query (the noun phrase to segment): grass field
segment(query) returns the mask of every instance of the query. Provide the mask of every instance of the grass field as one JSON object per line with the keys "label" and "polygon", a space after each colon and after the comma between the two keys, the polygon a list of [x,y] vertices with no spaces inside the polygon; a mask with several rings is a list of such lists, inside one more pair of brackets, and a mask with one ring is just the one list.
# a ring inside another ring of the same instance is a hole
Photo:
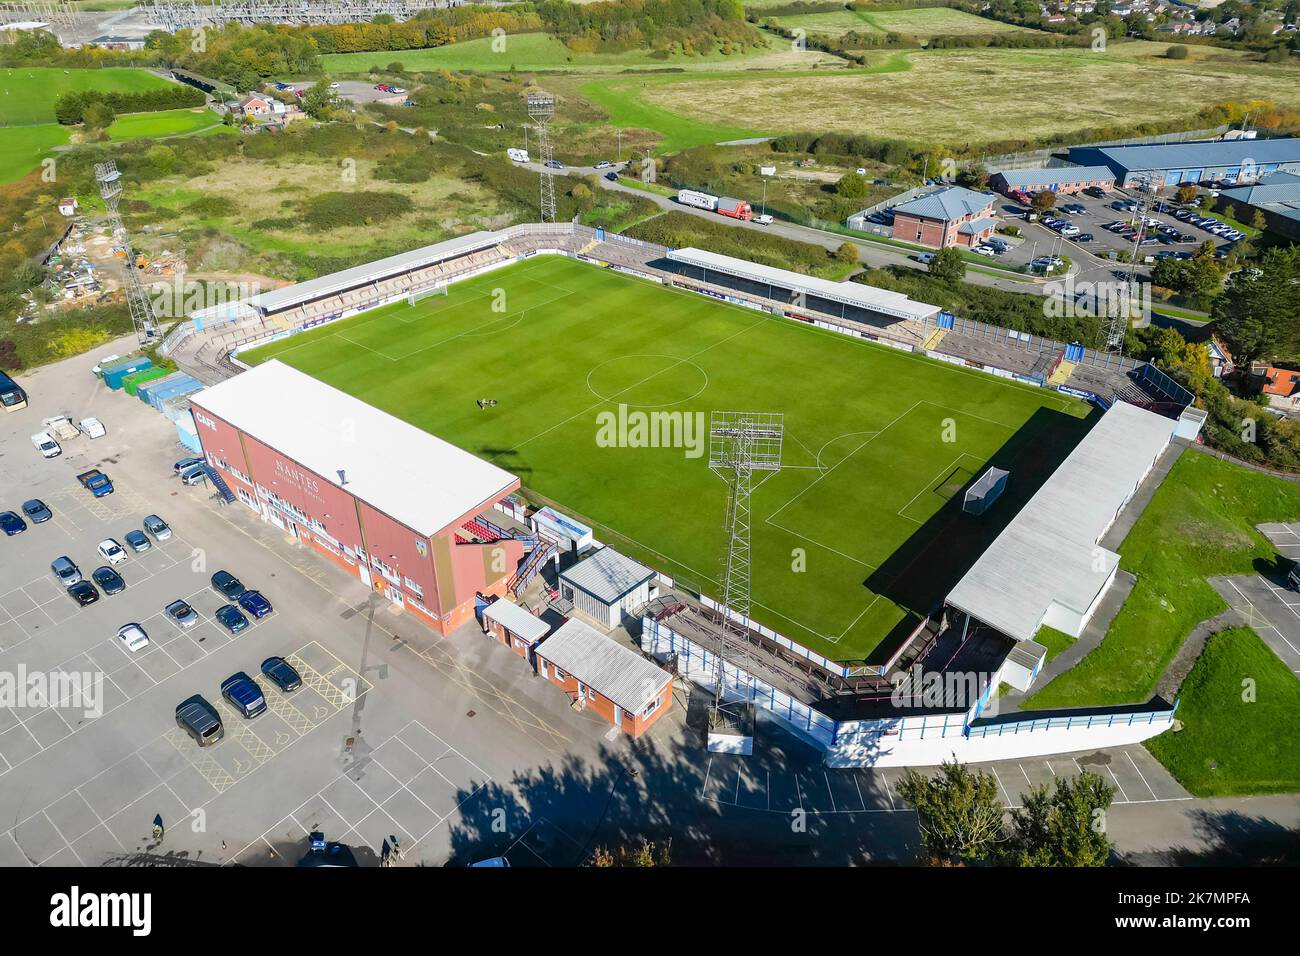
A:
{"label": "grass field", "polygon": [[119,116],[107,129],[110,139],[114,141],[125,141],[144,138],[163,138],[212,131],[222,131],[237,132],[232,128],[222,126],[219,116],[205,108],[192,109],[179,109]]}
{"label": "grass field", "polygon": [[146,70],[133,68],[71,69],[24,67],[0,69],[0,126],[8,125],[46,123],[55,120],[54,105],[59,96],[72,91],[96,90],[104,92],[135,92],[167,87],[173,84]]}
{"label": "grass field", "polygon": [[643,49],[619,53],[574,53],[556,38],[544,33],[528,33],[507,36],[504,51],[493,50],[493,38],[482,38],[421,50],[332,54],[321,56],[322,67],[331,74],[368,72],[373,66],[386,67],[389,63],[400,62],[406,71],[429,71],[440,69],[486,72],[558,70],[562,71],[605,72],[629,68],[705,70],[732,69],[741,66],[784,68],[844,62],[827,54],[794,52],[784,41],[745,54],[725,55],[716,52],[697,56],[677,55],[657,56]]}
{"label": "grass field", "polygon": [[[833,659],[860,660],[947,587],[967,529],[955,495],[990,460],[1011,462],[1026,489],[1030,470],[1054,467],[1039,451],[1052,436],[1081,436],[1087,408],[1074,400],[557,257],[543,257],[453,286],[450,294],[388,307],[274,343],[244,357],[254,363],[276,357],[517,473],[527,490],[594,524],[598,538],[652,563],[685,586],[718,596],[715,579],[721,564],[724,485],[689,448],[608,447],[600,438],[598,414],[625,404],[630,412],[682,412],[686,428],[703,425],[710,410],[784,411],[786,427],[784,469],[754,491],[754,617]],[[497,399],[495,408],[480,411],[476,398]],[[505,309],[494,312],[495,290],[503,290]]]}
{"label": "grass field", "polygon": [[1300,682],[1252,630],[1238,627],[1212,636],[1184,684],[1177,717],[1184,727],[1179,733],[1167,732],[1146,742],[1146,746],[1194,795],[1206,797],[1264,793],[1290,793],[1300,790],[1300,760],[1296,760],[1296,741],[1300,733]]}
{"label": "grass field", "polygon": [[[1269,99],[1282,106],[1300,107],[1300,73],[1293,66],[1252,62],[1231,51],[1198,46],[1186,61],[1164,58],[1167,43],[1113,42],[1103,54],[1077,49],[1053,50],[990,49],[915,51],[892,54],[870,69],[610,77],[582,84],[580,92],[603,107],[618,125],[651,125],[664,131],[744,126],[754,134],[793,131],[834,131],[953,143],[1042,136],[1091,128],[1193,116],[1200,108],[1226,100]],[[1176,98],[1152,96],[1158,89],[1178,89]],[[960,108],[964,103],[980,103],[978,110]]]}
{"label": "grass field", "polygon": [[68,144],[70,137],[68,129],[57,124],[40,124],[42,125],[0,128],[0,184],[11,183],[21,178],[39,165],[44,158],[54,156],[53,147]]}
{"label": "grass field", "polygon": [[883,11],[871,12],[847,9],[833,12],[776,17],[781,26],[791,29],[803,29],[809,34],[819,34],[837,37],[849,32],[864,33],[898,33],[926,39],[936,36],[980,36],[1014,32],[1037,32],[950,8],[921,8],[909,10]]}
{"label": "grass field", "polygon": [[1206,580],[1207,576],[1253,572],[1256,561],[1273,561],[1277,551],[1253,526],[1259,522],[1294,519],[1300,512],[1300,486],[1202,454],[1185,451],[1121,546],[1121,567],[1136,574],[1138,582],[1099,646],[1071,669],[1054,679],[1026,702],[1026,707],[1043,708],[1117,704],[1145,701],[1183,641],[1197,624],[1227,609],[1222,599]]}

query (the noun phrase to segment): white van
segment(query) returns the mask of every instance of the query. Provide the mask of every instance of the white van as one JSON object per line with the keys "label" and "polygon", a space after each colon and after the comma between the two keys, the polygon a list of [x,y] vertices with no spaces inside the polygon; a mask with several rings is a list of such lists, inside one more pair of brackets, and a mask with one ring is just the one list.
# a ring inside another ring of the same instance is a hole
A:
{"label": "white van", "polygon": [[935,259],[935,253],[924,252],[916,254],[915,259],[923,265],[928,265]]}
{"label": "white van", "polygon": [[43,457],[48,459],[58,457],[61,453],[61,448],[53,436],[46,432],[39,432],[31,436],[32,443],[41,453]]}
{"label": "white van", "polygon": [[516,148],[508,148],[507,155],[510,160],[519,163],[527,163],[530,161],[528,152],[524,149]]}
{"label": "white van", "polygon": [[89,417],[82,419],[79,423],[79,428],[81,432],[91,439],[102,437],[106,434],[106,429],[98,419],[94,417]]}

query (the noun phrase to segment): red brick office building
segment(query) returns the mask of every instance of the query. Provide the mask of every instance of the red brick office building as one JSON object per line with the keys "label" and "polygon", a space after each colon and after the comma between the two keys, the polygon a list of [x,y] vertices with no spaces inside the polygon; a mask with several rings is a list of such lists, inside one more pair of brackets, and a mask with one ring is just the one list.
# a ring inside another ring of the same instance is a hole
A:
{"label": "red brick office building", "polygon": [[902,203],[892,208],[894,216],[892,234],[894,239],[940,248],[955,246],[973,248],[991,236],[998,225],[993,212],[994,196],[954,186],[940,189],[925,196]]}
{"label": "red brick office building", "polygon": [[519,486],[519,480],[508,472],[286,365],[273,360],[192,396],[192,412],[205,455],[244,505],[412,613],[444,635],[473,617],[476,592],[501,594],[523,555],[520,541],[471,542],[455,532]]}

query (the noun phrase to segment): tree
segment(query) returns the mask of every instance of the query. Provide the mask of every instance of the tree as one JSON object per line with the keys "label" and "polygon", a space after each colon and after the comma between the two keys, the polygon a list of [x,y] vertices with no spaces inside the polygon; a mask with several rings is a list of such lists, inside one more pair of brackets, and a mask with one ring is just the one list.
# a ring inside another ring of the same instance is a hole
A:
{"label": "tree", "polygon": [[966,266],[965,261],[959,249],[951,246],[936,252],[928,265],[928,272],[937,278],[949,283],[958,283],[964,280]]}
{"label": "tree", "polygon": [[1191,184],[1184,184],[1179,186],[1175,194],[1175,201],[1182,205],[1186,205],[1190,203],[1196,198],[1197,192],[1196,187]]}
{"label": "tree", "polygon": [[1031,203],[1032,208],[1040,212],[1045,212],[1051,209],[1055,206],[1056,196],[1054,192],[1050,190],[1043,190],[1034,194]]}
{"label": "tree", "polygon": [[1068,778],[1058,778],[1053,791],[1044,786],[1034,787],[1024,797],[1022,807],[1012,812],[1010,835],[1005,851],[1005,862],[1015,866],[1054,867],[1099,867],[1107,864],[1114,845],[1103,827],[1104,815],[1113,800],[1114,790],[1095,774],[1085,771],[1072,781]]}
{"label": "tree", "polygon": [[866,178],[855,173],[848,173],[840,178],[836,185],[836,195],[847,198],[859,198],[865,196],[868,190],[868,184]]}
{"label": "tree", "polygon": [[1262,210],[1255,208],[1251,222],[1252,227],[1260,231],[1264,231],[1267,227],[1267,220]]}
{"label": "tree", "polygon": [[592,867],[604,868],[611,867],[625,867],[644,868],[669,866],[671,862],[671,839],[660,848],[654,842],[643,839],[640,846],[634,848],[620,847],[613,851],[603,847],[595,848],[590,863]]}
{"label": "tree", "polygon": [[1007,837],[1003,809],[995,778],[983,771],[974,774],[956,761],[942,765],[938,774],[928,778],[909,768],[897,788],[900,795],[917,810],[922,843],[922,862],[931,865],[963,865],[995,859]]}
{"label": "tree", "polygon": [[328,80],[322,79],[312,86],[302,98],[303,110],[310,116],[317,119],[325,117],[334,106],[334,95],[330,88]]}
{"label": "tree", "polygon": [[1246,366],[1259,359],[1294,358],[1300,350],[1300,245],[1265,251],[1256,262],[1256,267],[1235,272],[1229,282],[1226,292],[1218,301],[1212,313],[1217,330],[1229,344],[1239,365]]}
{"label": "tree", "polygon": [[835,258],[839,261],[845,263],[858,263],[858,249],[853,243],[847,242],[843,242],[838,248],[835,253]]}
{"label": "tree", "polygon": [[106,102],[98,101],[87,106],[83,113],[83,123],[87,128],[100,130],[105,129],[112,124],[116,117],[113,109]]}

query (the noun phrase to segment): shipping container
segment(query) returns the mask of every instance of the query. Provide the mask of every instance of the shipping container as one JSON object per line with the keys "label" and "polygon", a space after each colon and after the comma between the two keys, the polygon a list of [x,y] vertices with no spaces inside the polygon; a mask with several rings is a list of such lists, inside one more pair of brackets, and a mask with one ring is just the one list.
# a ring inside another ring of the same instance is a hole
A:
{"label": "shipping container", "polygon": [[179,396],[188,395],[203,388],[202,384],[191,376],[187,375],[172,381],[152,391],[150,397],[150,402],[155,408],[159,408],[168,400]]}
{"label": "shipping container", "polygon": [[104,372],[103,379],[105,384],[112,389],[119,390],[123,387],[123,383],[126,378],[138,372],[143,371],[152,367],[152,361],[146,357],[137,357],[131,361],[111,367]]}
{"label": "shipping container", "polygon": [[128,376],[123,380],[123,389],[127,395],[137,396],[139,386],[147,382],[163,378],[170,374],[167,369],[154,367]]}
{"label": "shipping container", "polygon": [[677,199],[681,204],[713,211],[717,208],[718,198],[710,194],[684,189],[678,192]]}
{"label": "shipping container", "polygon": [[137,389],[137,398],[143,402],[152,406],[155,404],[151,397],[151,393],[155,390],[164,387],[168,384],[187,377],[186,373],[177,371],[145,383],[141,383]]}
{"label": "shipping container", "polygon": [[175,426],[179,442],[188,450],[197,454],[202,454],[202,447],[192,415],[187,412],[185,416],[175,421]]}

